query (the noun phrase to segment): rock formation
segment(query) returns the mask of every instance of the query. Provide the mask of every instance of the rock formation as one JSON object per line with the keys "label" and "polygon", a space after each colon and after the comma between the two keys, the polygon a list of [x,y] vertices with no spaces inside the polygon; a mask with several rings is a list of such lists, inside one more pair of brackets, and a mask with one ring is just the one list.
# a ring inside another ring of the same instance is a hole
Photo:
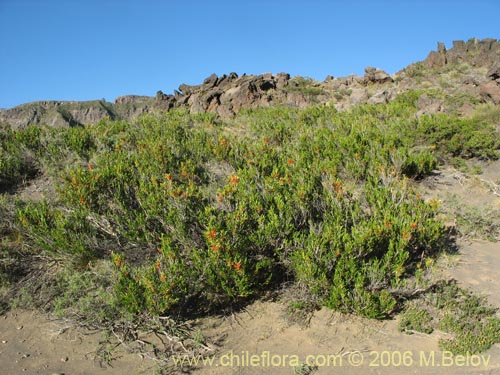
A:
{"label": "rock formation", "polygon": [[[16,129],[43,123],[52,126],[75,126],[92,124],[106,117],[113,119],[133,119],[142,114],[170,110],[174,108],[187,108],[191,113],[212,112],[223,118],[230,118],[244,108],[267,107],[273,105],[282,105],[302,108],[312,104],[334,105],[340,111],[359,104],[377,104],[386,103],[397,97],[399,93],[412,89],[438,88],[446,94],[460,92],[484,102],[500,103],[500,42],[495,39],[472,39],[468,41],[453,41],[453,48],[447,49],[443,43],[438,43],[437,51],[432,51],[422,63],[413,64],[392,76],[380,69],[367,66],[364,76],[353,75],[339,78],[329,76],[322,82],[298,76],[293,78],[287,73],[251,75],[232,73],[220,76],[212,74],[199,85],[182,84],[171,95],[158,91],[154,97],[130,95],[118,97],[113,104],[102,100],[83,102],[44,101],[31,103],[0,111],[0,124],[7,124]],[[447,110],[445,102],[425,96],[419,100],[420,113],[432,113]],[[460,73],[452,75],[452,70]]]}

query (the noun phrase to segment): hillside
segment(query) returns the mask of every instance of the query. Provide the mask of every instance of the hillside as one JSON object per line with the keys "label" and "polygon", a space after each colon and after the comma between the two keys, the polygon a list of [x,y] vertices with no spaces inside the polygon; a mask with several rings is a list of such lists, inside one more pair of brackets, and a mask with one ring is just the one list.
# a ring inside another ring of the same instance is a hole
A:
{"label": "hillside", "polygon": [[[469,113],[470,103],[491,102],[500,104],[500,65],[500,42],[495,39],[465,41],[455,41],[448,51],[442,43],[438,43],[438,50],[430,52],[424,61],[412,64],[391,77],[382,70],[370,67],[366,68],[364,76],[328,77],[322,82],[303,77],[291,77],[287,73],[238,76],[235,72],[219,77],[212,75],[196,86],[181,84],[172,96],[160,91],[153,97],[131,95],[119,97],[112,103],[101,100],[85,102],[68,102],[46,101],[30,103],[0,112],[0,124],[9,124],[14,128],[22,128],[32,125],[44,124],[57,127],[93,124],[106,117],[116,120],[134,119],[145,113],[156,113],[176,108],[188,108],[190,113],[211,112],[225,119],[233,117],[242,109],[283,105],[298,108],[304,108],[313,104],[324,104],[332,106],[339,110],[345,110],[355,105],[388,103],[407,90],[437,90],[436,98],[426,96],[419,105],[427,112],[452,112]],[[445,100],[450,95],[461,100],[452,102]]]}
{"label": "hillside", "polygon": [[[496,373],[500,357],[500,301],[493,286],[500,284],[500,100],[500,41],[471,39],[447,49],[441,44],[424,59],[391,76],[377,68],[367,68],[364,76],[328,77],[322,82],[282,74],[210,76],[199,86],[181,85],[173,96],[158,92],[156,97],[122,96],[114,102],[38,102],[0,111],[3,126],[0,132],[0,366],[7,373],[69,373],[73,374],[106,373],[284,374],[330,374],[334,366],[349,374],[400,374],[402,368],[418,374],[433,374],[438,366],[443,374]],[[244,353],[261,358],[256,366],[249,364]],[[269,352],[280,364],[262,362]],[[228,356],[239,362],[224,365]]]}

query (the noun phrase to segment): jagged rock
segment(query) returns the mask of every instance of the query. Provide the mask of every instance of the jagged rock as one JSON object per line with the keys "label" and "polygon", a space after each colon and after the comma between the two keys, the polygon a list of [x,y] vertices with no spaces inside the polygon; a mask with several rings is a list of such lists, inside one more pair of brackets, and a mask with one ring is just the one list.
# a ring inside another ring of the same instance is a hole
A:
{"label": "jagged rock", "polygon": [[158,90],[155,97],[157,101],[165,100],[167,97],[166,93],[165,95],[160,89],[159,92]]}
{"label": "jagged rock", "polygon": [[494,81],[490,81],[480,85],[480,94],[485,100],[489,100],[493,101],[494,104],[499,105],[500,103],[500,85],[498,84]]}
{"label": "jagged rock", "polygon": [[221,77],[219,77],[216,83],[216,86],[220,88],[224,88],[229,86],[234,81],[238,78],[238,75],[235,73],[233,72],[228,75],[225,75],[225,74]]}
{"label": "jagged rock", "polygon": [[178,88],[179,93],[182,95],[189,95],[197,88],[196,86],[192,86],[185,84],[181,84]]}
{"label": "jagged rock", "polygon": [[431,51],[428,56],[425,60],[424,63],[425,67],[430,68],[428,69],[439,67],[443,67],[445,66],[447,62],[446,53],[441,52]]}
{"label": "jagged rock", "polygon": [[215,86],[218,80],[218,76],[214,73],[208,77],[203,81],[203,85],[208,86],[208,88]]}
{"label": "jagged rock", "polygon": [[385,71],[372,67],[369,67],[365,68],[365,74],[364,78],[367,83],[380,83],[380,84],[388,82],[392,82],[394,80]]}
{"label": "jagged rock", "polygon": [[278,89],[282,89],[287,85],[289,80],[290,80],[290,75],[287,73],[278,73],[276,76],[276,88]]}
{"label": "jagged rock", "polygon": [[383,104],[388,103],[395,97],[395,93],[394,90],[383,90],[378,92],[368,99],[367,103],[370,104]]}
{"label": "jagged rock", "polygon": [[500,78],[500,63],[499,61],[495,61],[492,66],[487,73],[487,77],[493,80],[496,80]]}
{"label": "jagged rock", "polygon": [[484,67],[492,64],[500,58],[500,43],[495,39],[489,38],[481,40],[473,38],[466,42],[462,41],[453,41],[453,46],[450,50],[446,50],[443,43],[438,43],[438,51],[431,51],[423,64],[428,68],[442,67],[449,64],[460,64],[465,62],[472,66]]}

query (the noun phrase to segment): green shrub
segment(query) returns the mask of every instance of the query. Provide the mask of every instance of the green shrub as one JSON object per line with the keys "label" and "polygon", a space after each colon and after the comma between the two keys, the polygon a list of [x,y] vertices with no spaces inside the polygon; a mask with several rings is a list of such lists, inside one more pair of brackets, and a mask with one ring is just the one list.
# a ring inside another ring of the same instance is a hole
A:
{"label": "green shrub", "polygon": [[35,160],[34,155],[32,151],[37,150],[39,146],[38,142],[39,132],[38,128],[30,127],[24,130],[14,131],[9,128],[0,130],[0,189],[19,184],[24,180],[33,176],[37,173],[38,169]]}
{"label": "green shrub", "polygon": [[431,323],[433,318],[429,312],[423,309],[416,307],[407,308],[401,315],[399,326],[400,331],[407,332],[405,333],[411,334],[414,332],[418,332],[430,334],[434,331],[434,329]]}
{"label": "green shrub", "polygon": [[414,332],[430,333],[436,329],[449,333],[451,338],[440,338],[439,347],[444,350],[450,351],[455,354],[473,354],[486,351],[494,344],[500,342],[500,320],[496,315],[498,309],[488,305],[486,299],[478,296],[470,291],[459,287],[455,281],[440,281],[426,291],[416,299],[408,302],[405,310],[401,315],[400,330],[410,334]]}
{"label": "green shrub", "polygon": [[443,158],[457,157],[468,158],[477,157],[483,159],[497,159],[500,143],[498,133],[492,125],[473,118],[469,119],[461,119],[440,114],[442,115],[421,116],[415,131],[417,142],[434,145],[434,146]]}
{"label": "green shrub", "polygon": [[[147,311],[156,314],[168,314],[180,309],[191,309],[198,312],[245,301],[286,280],[292,280],[306,288],[316,301],[331,308],[377,318],[387,317],[398,309],[399,299],[393,293],[420,267],[439,253],[446,235],[437,216],[437,201],[425,202],[414,193],[409,179],[424,178],[436,168],[438,157],[457,155],[461,157],[490,155],[496,144],[481,138],[488,126],[482,122],[439,116],[414,119],[419,92],[408,92],[389,104],[360,106],[341,113],[330,107],[316,106],[303,110],[279,107],[244,111],[230,123],[220,123],[211,115],[189,115],[186,111],[171,111],[163,115],[145,116],[132,123],[105,120],[91,127],[41,131],[38,137],[26,134],[24,143],[37,152],[47,168],[52,168],[57,179],[57,198],[51,202],[27,203],[19,208],[18,218],[26,239],[49,256],[72,262],[85,271],[89,261],[112,255],[116,276],[112,286],[117,305],[133,314]],[[468,130],[464,136],[459,134],[460,125]],[[224,125],[236,127],[239,132],[231,132]]]}

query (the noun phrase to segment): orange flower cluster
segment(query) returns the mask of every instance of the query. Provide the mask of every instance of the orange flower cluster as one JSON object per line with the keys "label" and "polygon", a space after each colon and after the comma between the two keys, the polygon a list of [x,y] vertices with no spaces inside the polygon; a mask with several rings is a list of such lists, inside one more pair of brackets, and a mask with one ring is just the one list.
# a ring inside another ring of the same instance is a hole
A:
{"label": "orange flower cluster", "polygon": [[240,271],[242,267],[242,265],[241,261],[235,262],[227,261],[227,265],[230,267],[234,268],[235,270]]}
{"label": "orange flower cluster", "polygon": [[342,195],[343,189],[343,185],[341,181],[334,181],[333,184],[333,188],[337,195]]}
{"label": "orange flower cluster", "polygon": [[229,178],[229,182],[234,186],[236,186],[237,185],[239,181],[239,177],[236,175],[231,175]]}
{"label": "orange flower cluster", "polygon": [[207,234],[207,238],[212,240],[216,238],[217,234],[216,230],[215,229],[211,229]]}

